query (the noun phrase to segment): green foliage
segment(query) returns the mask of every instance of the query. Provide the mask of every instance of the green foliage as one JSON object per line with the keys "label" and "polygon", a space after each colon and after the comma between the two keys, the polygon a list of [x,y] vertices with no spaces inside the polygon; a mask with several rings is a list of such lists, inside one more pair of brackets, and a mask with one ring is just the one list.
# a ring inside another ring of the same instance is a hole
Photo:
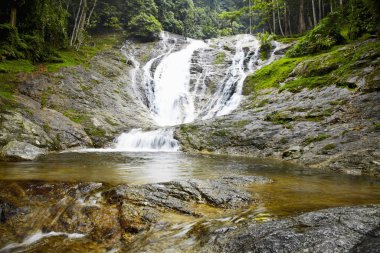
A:
{"label": "green foliage", "polygon": [[27,48],[27,45],[21,41],[21,40],[18,33],[17,28],[11,26],[7,24],[0,24],[0,58],[13,59],[17,59],[26,57],[23,51]]}
{"label": "green foliage", "polygon": [[162,30],[162,26],[156,18],[152,15],[148,15],[144,13],[142,13],[138,15],[133,17],[129,23],[128,29],[127,30],[129,35],[143,41],[152,41],[158,38],[159,34]]}
{"label": "green foliage", "polygon": [[288,51],[286,55],[289,57],[297,57],[317,53],[323,50],[327,50],[338,44],[344,42],[344,39],[340,33],[339,28],[341,21],[341,16],[337,13],[331,13],[328,17],[324,18],[316,27],[308,32],[293,48]]}
{"label": "green foliage", "polygon": [[117,33],[112,35],[104,35],[94,36],[89,39],[89,44],[92,44],[94,46],[85,45],[87,46],[82,46],[79,50],[71,49],[63,49],[58,51],[59,57],[62,61],[60,62],[51,62],[46,64],[47,68],[49,72],[56,72],[61,68],[73,66],[82,65],[87,68],[91,59],[98,52],[111,49],[113,45],[119,42],[123,37],[123,33]]}
{"label": "green foliage", "polygon": [[264,60],[268,58],[269,56],[270,51],[272,48],[272,42],[274,39],[274,35],[267,32],[263,33],[257,33],[256,35],[259,40],[260,44],[260,49],[261,59]]}
{"label": "green foliage", "polygon": [[348,15],[348,21],[345,26],[343,23],[342,25],[346,30],[346,34],[349,40],[354,40],[360,37],[366,33],[374,33],[376,26],[376,16],[372,14],[368,7],[370,7],[369,3],[373,1],[365,1],[366,5],[362,0],[351,0],[351,8],[348,14],[346,9],[343,15]]}

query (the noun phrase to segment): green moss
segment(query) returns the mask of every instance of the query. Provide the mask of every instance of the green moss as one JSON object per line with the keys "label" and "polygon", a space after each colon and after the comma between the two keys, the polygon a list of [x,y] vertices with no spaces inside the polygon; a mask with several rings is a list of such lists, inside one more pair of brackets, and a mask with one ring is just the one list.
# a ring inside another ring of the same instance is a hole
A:
{"label": "green moss", "polygon": [[[372,62],[380,56],[380,41],[369,40],[364,42],[359,42],[344,46],[337,46],[326,52],[313,56],[305,56],[301,58],[289,58],[285,57],[259,70],[252,75],[248,76],[244,83],[243,94],[248,95],[256,91],[267,88],[277,88],[281,91],[287,90],[293,92],[298,92],[305,88],[312,89],[334,85],[350,89],[355,89],[356,85],[351,83],[347,83],[347,79],[353,75],[356,76],[364,75],[361,72],[357,73],[357,70],[366,66]],[[367,81],[369,86],[373,77],[377,75],[375,69],[374,73],[367,74]],[[280,88],[280,84],[289,78],[291,72],[293,78],[288,81]],[[374,69],[378,68],[377,64]],[[376,88],[376,84],[372,85]]]}
{"label": "green moss", "polygon": [[268,88],[279,88],[281,82],[285,81],[293,70],[302,59],[303,58],[282,58],[262,68],[256,72],[252,75],[248,76],[244,83],[243,92],[244,95],[248,95],[255,91],[256,91]]}
{"label": "green moss", "polygon": [[224,137],[228,136],[228,131],[227,131],[223,129],[219,130],[212,132],[212,135],[219,137]]}
{"label": "green moss", "polygon": [[325,134],[320,134],[320,135],[309,137],[306,139],[305,139],[303,143],[306,145],[308,145],[315,142],[319,142],[324,140],[332,136]]}
{"label": "green moss", "polygon": [[115,123],[111,118],[107,117],[106,116],[105,121],[112,126],[117,126],[120,124]]}
{"label": "green moss", "polygon": [[373,126],[376,131],[380,130],[380,122],[378,122],[373,125]]}
{"label": "green moss", "polygon": [[196,126],[194,125],[184,124],[180,126],[181,131],[185,133],[188,132],[192,132],[196,130]]}
{"label": "green moss", "polygon": [[300,78],[287,82],[285,85],[280,88],[280,91],[287,90],[293,92],[299,92],[303,89],[305,88],[312,89],[321,87],[325,86],[329,84],[327,76],[314,76],[316,77]]}
{"label": "green moss", "polygon": [[46,122],[43,126],[44,131],[47,133],[49,133],[51,130],[51,128]]}
{"label": "green moss", "polygon": [[264,107],[267,103],[268,105],[269,100],[270,99],[264,99],[260,101],[257,105],[257,107]]}
{"label": "green moss", "polygon": [[67,49],[59,51],[58,50],[58,54],[62,61],[57,63],[47,63],[46,65],[49,72],[55,72],[64,67],[67,67],[81,65],[88,67],[90,61],[98,52],[105,51],[110,49],[122,39],[122,34],[117,34],[115,35],[109,35],[95,36],[91,38],[87,45],[83,46],[78,50],[72,49]]}
{"label": "green moss", "polygon": [[233,123],[234,127],[236,127],[240,128],[244,127],[252,122],[249,120],[239,120],[241,121],[236,121]]}
{"label": "green moss", "polygon": [[95,127],[90,127],[92,128],[86,128],[85,130],[90,136],[97,137],[104,137],[106,135],[106,131],[103,129]]}
{"label": "green moss", "polygon": [[88,119],[87,116],[77,111],[69,109],[70,110],[66,110],[63,114],[72,121],[76,123],[81,124],[85,122]]}
{"label": "green moss", "polygon": [[294,120],[294,119],[287,114],[282,112],[275,112],[266,116],[265,120],[268,121],[272,122],[273,124],[280,125],[290,125],[288,124]]}
{"label": "green moss", "polygon": [[221,51],[223,52],[219,52],[216,56],[214,63],[216,65],[224,63],[226,55],[225,52]]}
{"label": "green moss", "polygon": [[28,60],[5,60],[7,61],[0,62],[0,73],[29,73],[35,71],[36,67]]}
{"label": "green moss", "polygon": [[330,151],[336,148],[336,145],[334,144],[327,144],[327,145],[323,147],[321,151],[323,154],[327,154],[328,152],[329,151]]}

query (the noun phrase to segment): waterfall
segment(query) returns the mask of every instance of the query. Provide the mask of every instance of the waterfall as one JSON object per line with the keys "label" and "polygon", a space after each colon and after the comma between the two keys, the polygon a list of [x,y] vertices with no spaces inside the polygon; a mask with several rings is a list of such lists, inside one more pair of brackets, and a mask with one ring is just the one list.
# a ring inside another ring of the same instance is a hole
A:
{"label": "waterfall", "polygon": [[189,123],[195,119],[195,108],[193,99],[189,91],[191,58],[195,50],[208,46],[202,41],[194,40],[190,40],[189,46],[177,52],[171,54],[167,57],[163,59],[156,69],[154,76],[155,89],[154,92],[154,107],[152,109],[156,123],[160,126],[172,126],[184,123]]}
{"label": "waterfall", "polygon": [[[271,57],[265,61],[260,60],[259,43],[255,37],[250,35],[240,35],[236,37],[234,53],[230,65],[226,70],[224,77],[217,84],[217,88],[214,94],[206,96],[208,91],[205,82],[210,72],[205,67],[201,75],[196,78],[194,86],[190,88],[192,59],[195,52],[201,53],[209,47],[208,43],[198,40],[186,39],[186,46],[181,46],[177,39],[171,37],[166,33],[162,33],[160,42],[161,52],[146,63],[142,68],[142,81],[139,88],[143,90],[142,102],[148,107],[157,126],[166,127],[152,131],[145,132],[140,129],[133,129],[128,133],[124,133],[116,139],[115,149],[122,151],[161,151],[170,152],[179,150],[179,145],[173,136],[173,129],[168,127],[191,122],[197,119],[207,119],[228,114],[237,109],[241,101],[243,84],[247,75],[273,61],[276,57],[273,50]],[[205,105],[201,106],[197,105],[200,99],[198,89],[203,92],[203,97],[207,97]],[[136,69],[140,66],[133,57],[130,57]],[[279,45],[275,43],[273,44],[275,48]],[[136,75],[135,69],[131,74]]]}
{"label": "waterfall", "polygon": [[145,132],[140,129],[134,129],[129,132],[121,134],[116,140],[116,144],[115,149],[118,151],[126,151],[135,152],[137,151],[154,152],[158,151],[163,152],[170,152],[179,151],[179,145],[177,141],[173,137],[173,129],[160,129],[152,131],[147,131]]}
{"label": "waterfall", "polygon": [[[253,39],[253,37],[249,35],[243,35],[239,39],[236,45],[236,52],[233,58],[231,66],[227,69],[225,77],[222,82],[216,94],[209,104],[205,112],[207,114],[201,118],[204,119],[208,119],[212,118],[216,116],[220,116],[225,115],[230,113],[237,108],[240,103],[243,84],[247,74],[245,70],[245,63],[246,55],[243,49],[243,45]],[[257,39],[256,41],[255,39],[253,45],[249,45],[254,48],[258,51],[259,47]]]}

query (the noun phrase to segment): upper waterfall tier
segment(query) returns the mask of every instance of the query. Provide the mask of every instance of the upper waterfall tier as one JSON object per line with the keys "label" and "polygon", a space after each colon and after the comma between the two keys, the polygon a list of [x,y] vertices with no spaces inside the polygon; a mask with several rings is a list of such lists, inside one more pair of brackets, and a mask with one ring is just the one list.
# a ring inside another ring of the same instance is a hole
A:
{"label": "upper waterfall tier", "polygon": [[137,64],[133,54],[128,54],[134,68],[131,74],[141,73],[141,78],[136,80],[134,86],[140,91],[139,98],[149,109],[152,117],[158,126],[172,126],[193,121],[197,119],[207,119],[228,114],[237,109],[240,103],[243,84],[244,80],[248,74],[272,61],[276,57],[273,53],[269,59],[264,61],[260,60],[259,43],[255,37],[250,35],[241,35],[211,40],[207,43],[199,40],[185,39],[163,32],[162,38],[151,57],[145,64]]}
{"label": "upper waterfall tier", "polygon": [[191,40],[188,46],[181,50],[170,54],[161,61],[154,74],[154,91],[153,108],[151,108],[155,120],[159,126],[171,126],[190,122],[195,119],[195,107],[193,98],[189,91],[190,85],[190,73],[191,59],[194,51],[207,47],[207,44],[202,41],[195,40]]}

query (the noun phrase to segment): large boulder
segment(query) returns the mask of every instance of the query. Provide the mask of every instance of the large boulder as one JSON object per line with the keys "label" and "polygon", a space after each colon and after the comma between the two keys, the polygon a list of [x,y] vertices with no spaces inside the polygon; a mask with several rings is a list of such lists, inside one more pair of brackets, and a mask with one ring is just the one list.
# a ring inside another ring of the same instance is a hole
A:
{"label": "large boulder", "polygon": [[281,220],[277,220],[261,223],[254,222],[238,229],[231,229],[226,232],[220,231],[214,231],[207,244],[201,251],[204,252],[285,252],[380,252],[379,244],[380,240],[380,206],[376,205],[372,206],[344,207],[328,209],[306,213],[295,217]]}
{"label": "large boulder", "polygon": [[26,160],[33,160],[42,155],[44,155],[48,152],[44,149],[42,149],[28,143],[16,141],[12,141],[7,144],[7,145],[3,147],[0,154],[0,158],[3,160],[19,161]]}

